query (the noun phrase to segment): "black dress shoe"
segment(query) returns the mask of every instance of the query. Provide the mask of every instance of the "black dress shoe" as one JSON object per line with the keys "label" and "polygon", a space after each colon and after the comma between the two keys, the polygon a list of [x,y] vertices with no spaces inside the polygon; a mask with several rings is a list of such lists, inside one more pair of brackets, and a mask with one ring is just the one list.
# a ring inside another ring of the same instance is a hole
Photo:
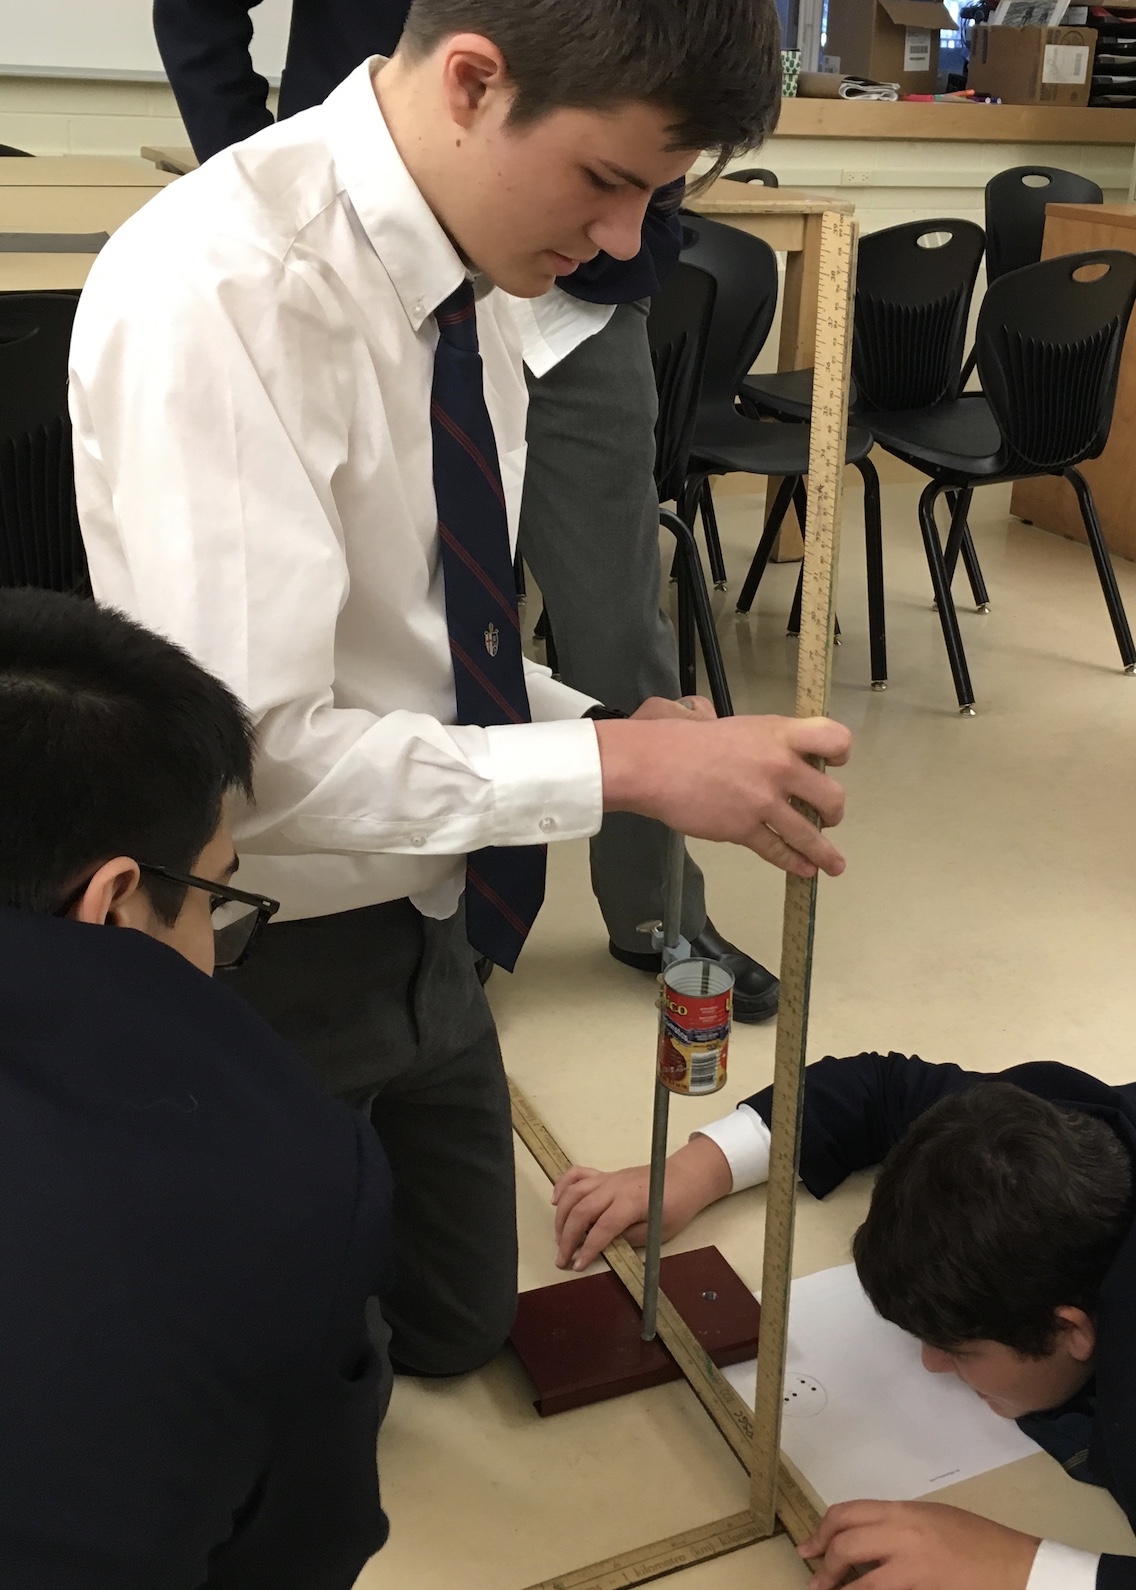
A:
{"label": "black dress shoe", "polygon": [[[775,1015],[778,1007],[779,982],[775,976],[743,951],[722,937],[707,918],[703,931],[691,942],[692,956],[717,961],[734,975],[733,1013],[736,1020],[744,1024],[758,1023]],[[609,950],[612,956],[622,963],[645,972],[657,974],[661,971],[661,955],[651,952],[625,951],[609,941]]]}

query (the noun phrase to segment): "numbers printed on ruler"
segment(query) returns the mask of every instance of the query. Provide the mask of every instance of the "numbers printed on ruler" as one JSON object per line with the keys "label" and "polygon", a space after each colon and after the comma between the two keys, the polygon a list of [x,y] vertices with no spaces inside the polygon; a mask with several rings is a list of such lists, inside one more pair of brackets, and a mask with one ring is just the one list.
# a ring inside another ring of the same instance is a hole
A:
{"label": "numbers printed on ruler", "polygon": [[[758,1524],[767,1529],[776,1517],[789,1300],[817,880],[788,876],[786,882],[781,965],[781,997],[776,1043],[760,1329],[754,1416],[755,1432],[751,1470],[753,1511]],[[814,403],[809,456],[809,504],[806,529],[796,704],[798,717],[822,716],[827,711],[834,609],[833,588],[839,540],[841,493],[846,446],[847,384],[851,353],[850,285],[854,265],[855,224],[849,217],[829,212],[823,217],[814,374]]]}

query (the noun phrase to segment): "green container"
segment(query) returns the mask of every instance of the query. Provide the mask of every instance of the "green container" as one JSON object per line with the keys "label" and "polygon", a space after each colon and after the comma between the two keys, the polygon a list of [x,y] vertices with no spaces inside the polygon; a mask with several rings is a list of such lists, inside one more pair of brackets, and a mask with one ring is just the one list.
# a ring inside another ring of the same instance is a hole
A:
{"label": "green container", "polygon": [[783,49],[781,52],[782,90],[782,97],[796,97],[797,93],[801,62],[801,52],[797,49]]}

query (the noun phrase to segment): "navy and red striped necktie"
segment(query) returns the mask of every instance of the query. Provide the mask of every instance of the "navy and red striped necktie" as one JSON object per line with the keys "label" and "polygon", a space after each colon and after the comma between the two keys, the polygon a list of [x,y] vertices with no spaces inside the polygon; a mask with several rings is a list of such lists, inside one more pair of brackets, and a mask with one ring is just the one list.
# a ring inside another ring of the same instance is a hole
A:
{"label": "navy and red striped necktie", "polygon": [[[435,317],[439,328],[431,401],[434,480],[458,723],[490,726],[532,721],[523,667],[518,610],[504,496],[495,439],[484,396],[473,284],[467,280],[437,308]],[[545,896],[546,846],[488,847],[468,856],[465,894],[467,936],[474,949],[511,971]]]}

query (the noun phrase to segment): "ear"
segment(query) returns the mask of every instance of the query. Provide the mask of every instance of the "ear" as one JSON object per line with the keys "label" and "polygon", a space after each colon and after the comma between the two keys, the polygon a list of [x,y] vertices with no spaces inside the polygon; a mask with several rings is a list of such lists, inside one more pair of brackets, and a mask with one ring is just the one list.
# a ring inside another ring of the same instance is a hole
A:
{"label": "ear", "polygon": [[441,46],[441,81],[442,95],[452,120],[467,131],[491,101],[503,95],[511,100],[514,90],[504,58],[496,45],[479,34],[455,34]]}
{"label": "ear", "polygon": [[91,879],[80,899],[68,913],[70,919],[97,925],[140,926],[149,919],[149,907],[140,890],[140,873],[137,863],[129,857],[117,857],[103,864]]}
{"label": "ear", "polygon": [[1055,1312],[1059,1344],[1076,1362],[1088,1363],[1094,1355],[1096,1346],[1096,1329],[1094,1319],[1083,1310],[1070,1306],[1061,1306]]}

